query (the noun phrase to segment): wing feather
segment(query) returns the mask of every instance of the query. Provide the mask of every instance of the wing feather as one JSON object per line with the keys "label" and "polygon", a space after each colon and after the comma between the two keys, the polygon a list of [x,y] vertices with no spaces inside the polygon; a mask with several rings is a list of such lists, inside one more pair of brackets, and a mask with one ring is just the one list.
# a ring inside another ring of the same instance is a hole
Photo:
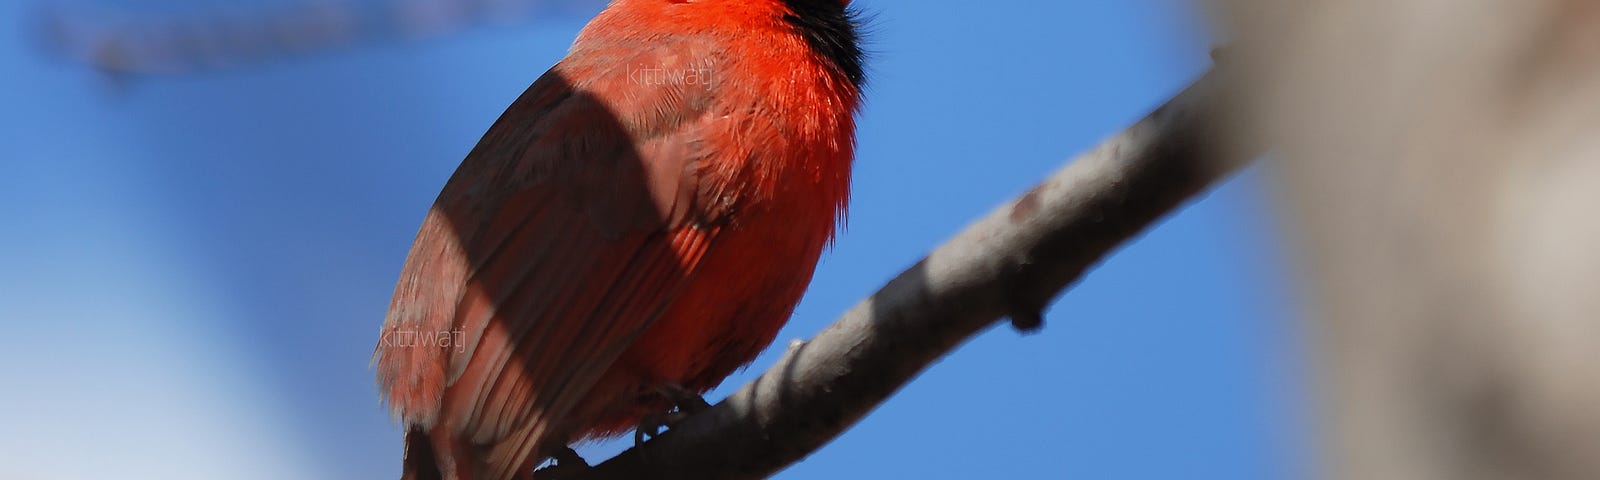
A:
{"label": "wing feather", "polygon": [[[454,437],[467,440],[482,453],[475,478],[508,479],[552,438],[571,433],[564,417],[582,401],[599,378],[669,304],[716,242],[721,205],[699,206],[696,200],[722,188],[699,184],[696,167],[708,154],[703,137],[711,90],[703,86],[626,86],[625,66],[643,64],[671,67],[674,62],[713,58],[717,52],[689,43],[641,49],[636,45],[618,46],[611,52],[572,55],[533,84],[494,125],[453,176],[425,221],[404,267],[384,330],[449,331],[463,340],[441,349],[380,343],[374,358],[381,387],[395,412],[409,426],[449,429]],[[597,96],[596,92],[622,92],[613,97]],[[643,112],[625,117],[615,112]]]}

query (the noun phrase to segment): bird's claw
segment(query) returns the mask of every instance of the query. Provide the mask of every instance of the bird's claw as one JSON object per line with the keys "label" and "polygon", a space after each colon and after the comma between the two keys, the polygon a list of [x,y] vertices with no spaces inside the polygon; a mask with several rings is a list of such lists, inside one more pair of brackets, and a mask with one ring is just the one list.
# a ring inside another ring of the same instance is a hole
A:
{"label": "bird's claw", "polygon": [[665,413],[648,415],[642,419],[635,431],[635,446],[642,445],[647,439],[660,436],[663,428],[670,430],[672,426],[693,414],[709,409],[710,405],[703,397],[679,385],[670,383],[657,385],[653,388],[657,393],[677,407],[675,411]]}
{"label": "bird's claw", "polygon": [[665,413],[648,415],[642,419],[635,431],[635,446],[641,446],[648,438],[660,437],[662,428],[670,429],[675,424],[690,415],[682,411],[674,411]]}
{"label": "bird's claw", "polygon": [[657,392],[676,406],[679,412],[693,414],[711,408],[702,396],[679,385],[673,384],[662,384],[655,387]]}

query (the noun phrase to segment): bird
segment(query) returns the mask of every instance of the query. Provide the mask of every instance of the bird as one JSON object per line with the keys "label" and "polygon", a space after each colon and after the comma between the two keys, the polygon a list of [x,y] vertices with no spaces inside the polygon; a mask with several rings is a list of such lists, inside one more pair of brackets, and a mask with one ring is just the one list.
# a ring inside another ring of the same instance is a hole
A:
{"label": "bird", "polygon": [[371,360],[382,400],[405,432],[402,479],[488,480],[523,479],[550,458],[570,458],[572,443],[635,432],[667,413],[705,405],[699,396],[754,360],[788,320],[847,215],[864,78],[859,13],[847,0],[613,0],[579,32],[566,55],[516,98],[464,158],[428,211],[405,259]]}

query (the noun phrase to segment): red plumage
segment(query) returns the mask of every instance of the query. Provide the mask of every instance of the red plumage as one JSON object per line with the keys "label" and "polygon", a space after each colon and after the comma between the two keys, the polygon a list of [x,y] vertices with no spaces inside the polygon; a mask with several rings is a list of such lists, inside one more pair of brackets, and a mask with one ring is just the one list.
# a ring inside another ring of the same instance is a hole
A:
{"label": "red plumage", "polygon": [[407,431],[406,478],[503,479],[518,477],[570,442],[628,431],[644,416],[672,408],[657,387],[673,384],[698,393],[710,389],[768,345],[791,313],[844,212],[848,197],[860,74],[854,32],[840,0],[616,0],[583,30],[568,55],[514,102],[461,164],[429,211],[403,268],[374,358],[380,389]]}

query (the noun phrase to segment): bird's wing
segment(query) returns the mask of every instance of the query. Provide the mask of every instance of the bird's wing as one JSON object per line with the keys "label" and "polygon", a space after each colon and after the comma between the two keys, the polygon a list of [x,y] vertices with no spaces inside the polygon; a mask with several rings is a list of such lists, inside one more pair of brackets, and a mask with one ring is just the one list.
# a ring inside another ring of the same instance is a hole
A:
{"label": "bird's wing", "polygon": [[707,185],[696,175],[698,162],[710,154],[704,134],[716,116],[707,114],[713,84],[651,84],[639,69],[685,70],[705,67],[718,53],[695,45],[680,43],[649,48],[635,45],[577,51],[534,83],[499,119],[455,173],[426,218],[404,266],[374,359],[380,386],[395,414],[408,424],[431,429],[445,426],[472,443],[486,448],[487,478],[505,478],[527,458],[551,421],[570,410],[688,280],[720,230],[720,202],[705,202]]}

